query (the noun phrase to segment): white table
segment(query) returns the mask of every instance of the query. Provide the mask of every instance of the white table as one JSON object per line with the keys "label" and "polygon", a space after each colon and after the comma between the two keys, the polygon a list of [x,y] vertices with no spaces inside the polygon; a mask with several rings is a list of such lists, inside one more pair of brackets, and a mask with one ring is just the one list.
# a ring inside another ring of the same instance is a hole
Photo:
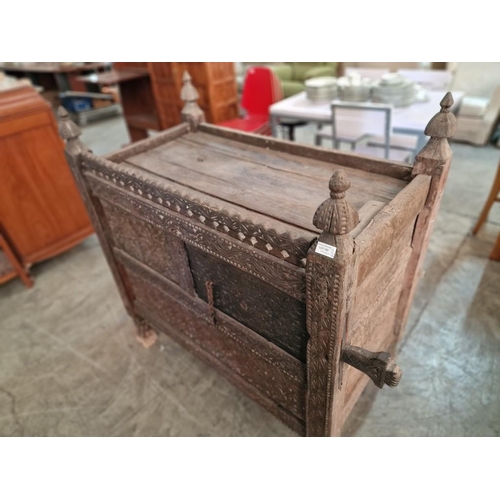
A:
{"label": "white table", "polygon": [[[440,103],[446,92],[428,90],[429,99],[424,102],[418,102],[406,107],[395,107],[392,114],[392,125],[393,133],[416,135],[418,139],[417,152],[421,149],[428,140],[424,133],[424,129],[429,121],[440,109]],[[270,106],[270,112],[272,132],[274,137],[278,137],[278,127],[281,119],[293,119],[324,124],[331,123],[331,110],[329,102],[321,103],[315,103],[308,100],[304,91]],[[357,123],[363,133],[380,135],[381,131],[378,124],[371,121],[372,114],[368,111],[364,114],[366,119],[363,122],[363,111],[339,110],[336,115],[339,122],[343,120]],[[453,91],[454,104],[451,110],[452,112],[457,110],[464,95],[463,91]]]}

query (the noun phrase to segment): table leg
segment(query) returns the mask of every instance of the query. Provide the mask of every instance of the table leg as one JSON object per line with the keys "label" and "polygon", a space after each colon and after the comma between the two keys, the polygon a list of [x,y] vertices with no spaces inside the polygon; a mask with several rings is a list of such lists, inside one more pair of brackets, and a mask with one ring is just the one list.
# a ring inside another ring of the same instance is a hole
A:
{"label": "table leg", "polygon": [[276,116],[271,114],[270,116],[271,126],[272,136],[276,138],[280,137],[279,136],[278,131],[279,118]]}

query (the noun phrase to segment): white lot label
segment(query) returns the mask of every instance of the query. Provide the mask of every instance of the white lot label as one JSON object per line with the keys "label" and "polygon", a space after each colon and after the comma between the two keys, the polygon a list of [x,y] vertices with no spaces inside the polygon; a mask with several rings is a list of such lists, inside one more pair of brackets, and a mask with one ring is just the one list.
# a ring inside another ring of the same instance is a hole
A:
{"label": "white lot label", "polygon": [[335,255],[336,251],[336,247],[320,242],[318,242],[316,247],[315,252],[323,255],[333,259]]}

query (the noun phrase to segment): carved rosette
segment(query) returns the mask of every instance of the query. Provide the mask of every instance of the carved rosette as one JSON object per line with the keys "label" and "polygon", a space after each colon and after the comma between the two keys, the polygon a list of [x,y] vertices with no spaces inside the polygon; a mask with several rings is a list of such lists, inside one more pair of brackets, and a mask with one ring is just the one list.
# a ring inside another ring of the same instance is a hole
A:
{"label": "carved rosette", "polygon": [[[359,222],[359,217],[354,207],[345,199],[345,194],[350,185],[344,170],[335,170],[329,184],[331,197],[321,204],[315,213],[313,221],[314,225],[323,231],[318,240],[311,247],[307,255],[306,278],[307,326],[310,337],[307,348],[307,378],[306,427],[308,436],[328,436],[338,432],[333,421],[335,388],[341,352],[342,342],[345,332],[346,299],[352,276],[351,272],[354,259],[354,243],[349,234]],[[327,256],[329,247],[335,247],[334,257]],[[326,248],[327,252],[319,253]]]}
{"label": "carved rosette", "polygon": [[181,90],[181,100],[185,102],[185,104],[181,112],[181,114],[183,121],[188,122],[192,131],[196,131],[199,124],[205,121],[205,116],[203,111],[197,103],[199,95],[196,89],[192,84],[190,74],[186,71],[184,71],[183,78],[183,86]]}

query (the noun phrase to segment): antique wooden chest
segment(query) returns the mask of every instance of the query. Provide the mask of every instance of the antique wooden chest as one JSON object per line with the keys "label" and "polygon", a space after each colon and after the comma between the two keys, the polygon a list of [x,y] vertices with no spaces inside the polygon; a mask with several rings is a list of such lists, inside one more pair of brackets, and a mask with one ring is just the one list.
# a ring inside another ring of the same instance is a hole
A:
{"label": "antique wooden chest", "polygon": [[138,326],[139,337],[145,345],[154,340],[157,332],[165,332],[222,373],[247,394],[300,434],[311,436],[339,435],[343,424],[370,378],[380,387],[397,385],[402,372],[391,359],[405,324],[418,275],[443,190],[452,155],[447,139],[455,129],[455,117],[449,112],[451,93],[443,98],[441,111],[432,118],[425,132],[431,137],[412,166],[237,132],[206,124],[196,102],[197,94],[187,77],[182,93],[186,105],[182,113],[185,123],[105,157],[96,157],[78,140],[79,130],[61,109],[61,135],[66,141],[66,153],[126,307]]}

